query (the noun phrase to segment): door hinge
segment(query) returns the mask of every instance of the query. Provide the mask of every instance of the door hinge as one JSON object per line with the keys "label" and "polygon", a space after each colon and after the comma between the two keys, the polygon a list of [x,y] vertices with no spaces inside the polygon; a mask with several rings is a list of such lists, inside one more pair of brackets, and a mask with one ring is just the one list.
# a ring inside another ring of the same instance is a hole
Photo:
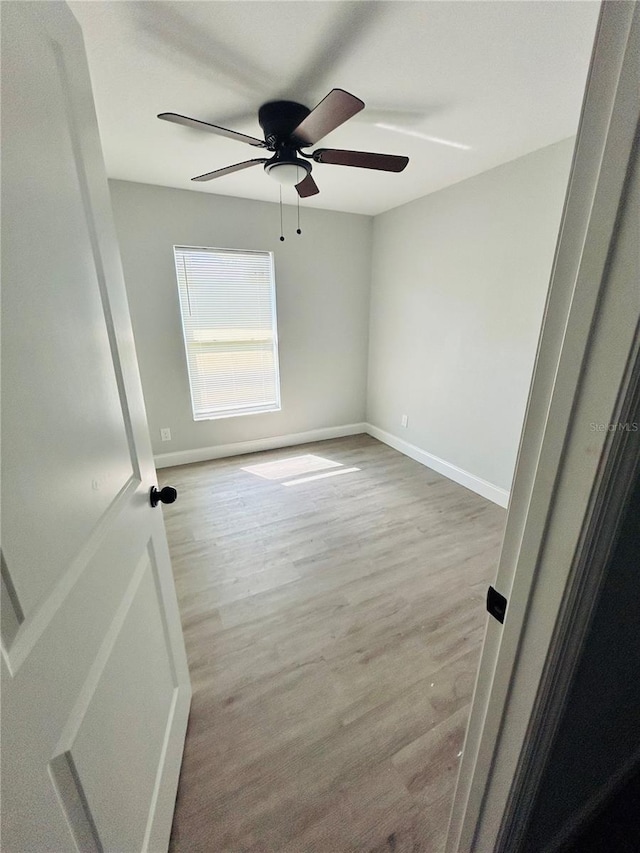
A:
{"label": "door hinge", "polygon": [[507,606],[507,599],[502,595],[493,587],[489,586],[487,594],[487,600],[486,604],[487,610],[494,618],[502,624],[504,622]]}

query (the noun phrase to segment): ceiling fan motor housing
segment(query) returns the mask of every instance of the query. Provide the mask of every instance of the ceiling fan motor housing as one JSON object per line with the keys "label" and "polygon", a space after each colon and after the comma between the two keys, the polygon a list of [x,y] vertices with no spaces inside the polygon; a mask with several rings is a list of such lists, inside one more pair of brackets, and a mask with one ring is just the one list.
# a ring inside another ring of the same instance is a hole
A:
{"label": "ceiling fan motor housing", "polygon": [[309,108],[296,102],[288,101],[272,101],[261,106],[258,115],[259,124],[263,128],[266,143],[270,150],[276,150],[284,144],[291,145],[291,135],[294,130],[310,112]]}

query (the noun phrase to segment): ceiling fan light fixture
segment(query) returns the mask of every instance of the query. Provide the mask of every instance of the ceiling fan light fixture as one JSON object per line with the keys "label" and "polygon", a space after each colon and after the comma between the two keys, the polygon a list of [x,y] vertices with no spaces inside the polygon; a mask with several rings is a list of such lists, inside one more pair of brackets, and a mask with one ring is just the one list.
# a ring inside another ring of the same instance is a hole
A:
{"label": "ceiling fan light fixture", "polygon": [[286,186],[294,186],[298,184],[308,175],[311,170],[310,164],[301,160],[294,162],[268,162],[264,167],[267,174],[280,184]]}
{"label": "ceiling fan light fixture", "polygon": [[267,102],[259,108],[258,121],[264,132],[264,140],[180,114],[167,112],[158,114],[159,119],[199,129],[265,149],[274,154],[270,159],[254,158],[193,177],[193,181],[206,182],[262,164],[266,172],[280,185],[295,187],[299,198],[306,198],[318,194],[319,189],[311,174],[312,166],[308,161],[388,172],[402,172],[409,162],[409,157],[368,152],[322,148],[309,154],[301,150],[314,145],[365,107],[364,101],[341,89],[334,87],[324,99],[311,110],[296,102],[283,100]]}

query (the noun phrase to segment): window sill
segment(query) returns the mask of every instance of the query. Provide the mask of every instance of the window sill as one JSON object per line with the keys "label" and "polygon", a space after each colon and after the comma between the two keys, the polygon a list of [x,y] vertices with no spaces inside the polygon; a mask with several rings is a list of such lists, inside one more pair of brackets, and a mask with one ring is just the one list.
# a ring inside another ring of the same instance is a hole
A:
{"label": "window sill", "polygon": [[281,411],[281,406],[279,405],[273,407],[240,411],[223,412],[216,414],[197,416],[192,416],[195,423],[206,421],[226,419],[254,415],[267,414]]}

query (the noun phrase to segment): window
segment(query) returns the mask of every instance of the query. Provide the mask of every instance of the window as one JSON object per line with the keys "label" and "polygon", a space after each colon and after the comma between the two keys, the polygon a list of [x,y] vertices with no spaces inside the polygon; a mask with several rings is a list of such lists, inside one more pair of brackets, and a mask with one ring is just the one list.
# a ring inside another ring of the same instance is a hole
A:
{"label": "window", "polygon": [[176,269],[194,420],[201,420],[280,410],[280,401],[274,271],[272,252],[204,248],[174,247]]}

